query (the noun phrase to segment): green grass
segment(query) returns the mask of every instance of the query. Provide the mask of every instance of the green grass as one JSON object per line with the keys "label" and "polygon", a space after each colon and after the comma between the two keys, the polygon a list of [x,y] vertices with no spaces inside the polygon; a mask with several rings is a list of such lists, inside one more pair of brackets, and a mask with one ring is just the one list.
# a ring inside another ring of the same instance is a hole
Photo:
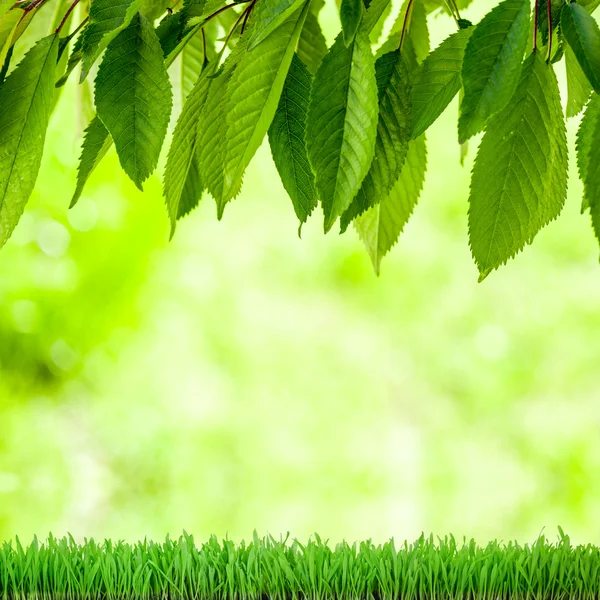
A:
{"label": "green grass", "polygon": [[0,596],[4,599],[36,598],[87,599],[154,598],[242,599],[341,598],[350,600],[369,599],[515,598],[522,599],[598,599],[600,592],[600,548],[592,545],[573,547],[561,528],[557,544],[548,543],[543,535],[530,545],[492,542],[481,548],[472,540],[459,545],[451,535],[435,541],[422,535],[415,543],[396,549],[392,540],[378,547],[369,541],[352,544],[341,542],[333,550],[318,535],[306,544],[253,536],[253,541],[236,545],[227,539],[220,543],[214,535],[198,549],[192,536],[185,534],[176,541],[167,538],[163,544],[145,540],[132,545],[123,542],[98,544],[91,539],[80,545],[72,537],[57,539],[51,536],[44,545],[36,539],[26,548],[18,541],[4,543],[0,550]]}

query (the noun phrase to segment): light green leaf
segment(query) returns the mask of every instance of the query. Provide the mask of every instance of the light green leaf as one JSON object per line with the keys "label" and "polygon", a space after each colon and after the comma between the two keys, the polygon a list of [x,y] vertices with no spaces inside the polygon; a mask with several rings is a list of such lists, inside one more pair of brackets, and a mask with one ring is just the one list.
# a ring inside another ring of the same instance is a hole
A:
{"label": "light green leaf", "polygon": [[260,0],[255,7],[254,25],[248,48],[251,50],[255,47],[271,34],[295,13],[299,8],[305,4],[305,0]]}
{"label": "light green leaf", "polygon": [[18,222],[34,187],[41,162],[46,132],[52,107],[54,91],[54,80],[58,49],[58,36],[53,34],[38,41],[4,82],[0,89],[0,248],[6,243]]}
{"label": "light green leaf", "polygon": [[14,6],[15,2],[15,0],[0,0],[0,17],[1,17],[5,14]]}
{"label": "light green leaf", "polygon": [[590,192],[587,187],[590,161],[591,163],[593,141],[596,131],[600,130],[600,96],[594,93],[586,109],[584,116],[578,129],[576,146],[578,170],[580,178],[584,185],[584,196],[582,204],[582,213],[590,206]]}
{"label": "light green leaf", "polygon": [[564,48],[564,52],[566,68],[568,97],[566,111],[566,117],[573,117],[578,115],[588,102],[592,89],[590,84],[586,76],[578,62],[573,51],[569,45],[565,44]]}
{"label": "light green leaf", "polygon": [[182,99],[185,100],[188,96],[193,88],[203,68],[205,61],[202,31],[198,31],[188,41],[181,53],[181,83]]}
{"label": "light green leaf", "polygon": [[565,200],[567,184],[567,153],[565,128],[557,81],[552,67],[546,64],[542,52],[536,51],[525,61],[516,93],[508,105],[490,121],[480,146],[472,173],[469,216],[470,246],[482,280],[494,269],[507,261],[531,242],[540,229],[560,214]]}
{"label": "light green leaf", "polygon": [[363,16],[364,10],[363,0],[342,0],[340,8],[340,17],[345,46],[349,46],[355,38],[357,32]]}
{"label": "light green leaf", "polygon": [[466,28],[454,33],[429,55],[414,75],[412,91],[413,115],[413,125],[412,138],[418,137],[429,128],[443,112],[461,88],[461,73],[462,63],[466,46],[474,28]]}
{"label": "light green leaf", "polygon": [[590,14],[594,12],[600,5],[600,0],[580,0],[580,4],[587,9]]}
{"label": "light green leaf", "polygon": [[1,17],[0,18],[0,70],[1,70],[7,57],[8,52],[13,42],[13,37],[15,32],[24,13],[24,11],[20,9],[12,9]]}
{"label": "light green leaf", "polygon": [[316,175],[316,187],[322,203],[325,218],[324,227],[327,232],[339,216],[344,213],[358,192],[367,173],[374,155],[377,132],[378,110],[377,84],[375,74],[374,60],[367,34],[360,29],[353,43],[347,48],[340,33],[318,69],[312,86],[307,125],[307,145],[310,163]]}
{"label": "light green leaf", "polygon": [[112,136],[122,168],[140,189],[142,183],[152,172],[156,166],[168,125],[172,103],[171,85],[164,62],[162,49],[153,27],[144,16],[137,14],[132,20],[129,26],[118,35],[109,46],[99,69],[95,82],[95,97],[98,115]]}
{"label": "light green leaf", "polygon": [[307,67],[311,73],[315,73],[321,62],[328,50],[326,41],[317,18],[313,12],[309,10],[299,39],[297,51],[299,57]]}
{"label": "light green leaf", "polygon": [[283,184],[291,199],[297,216],[301,223],[305,223],[317,204],[317,198],[313,175],[308,158],[305,138],[307,114],[312,80],[312,76],[298,56],[294,55],[284,86],[276,113],[268,132],[273,159]]}
{"label": "light green leaf", "polygon": [[82,66],[80,82],[86,78],[93,64],[107,46],[121,31],[127,27],[138,10],[141,0],[92,0],[90,6],[89,21],[82,33]]}
{"label": "light green leaf", "polygon": [[[205,106],[211,85],[210,70],[206,68],[198,78],[184,105],[174,131],[173,138],[168,154],[164,179],[164,193],[171,224],[171,237],[174,233],[176,222],[179,216],[182,199],[190,171],[197,170],[196,156],[197,146],[197,125],[199,117]],[[201,192],[202,185],[197,181],[197,186]],[[198,175],[197,179],[201,179]]]}
{"label": "light green leaf", "polygon": [[70,204],[70,208],[74,207],[80,198],[89,177],[106,154],[112,145],[112,139],[108,131],[100,119],[96,116],[92,120],[86,129],[80,159],[78,171],[76,188]]}
{"label": "light green leaf", "polygon": [[[380,29],[379,25],[383,27],[382,23],[384,19],[385,15],[389,13],[392,4],[391,0],[372,0],[369,5],[367,10],[363,18],[363,29],[371,35],[374,30]],[[379,30],[379,35],[375,36],[378,38],[381,32]]]}
{"label": "light green leaf", "polygon": [[198,119],[197,128],[197,157],[201,179],[215,200],[221,198],[223,191],[223,167],[224,155],[223,148],[225,141],[225,118],[223,106],[228,82],[232,76],[232,71],[222,70],[218,76],[210,79],[210,88],[206,104]]}
{"label": "light green leaf", "polygon": [[227,88],[225,112],[226,139],[224,161],[224,174],[223,195],[218,200],[218,217],[222,217],[226,203],[238,194],[241,187],[243,174],[250,161],[261,144],[266,134],[277,109],[278,103],[309,5],[306,1],[303,6],[298,10],[258,45],[244,53],[236,67]]}
{"label": "light green leaf", "polygon": [[427,156],[425,135],[409,142],[407,156],[399,178],[394,185],[389,194],[354,221],[356,229],[367,250],[375,271],[379,276],[381,260],[390,250],[394,246],[408,221],[416,205],[423,188],[427,164]]}
{"label": "light green leaf", "polygon": [[385,197],[399,177],[406,158],[412,128],[410,87],[408,70],[400,49],[381,56],[375,64],[379,103],[379,112],[374,156],[369,169],[359,191],[349,207],[341,216],[341,231],[344,232],[352,220]]}
{"label": "light green leaf", "polygon": [[596,92],[600,94],[600,29],[596,21],[585,8],[576,3],[564,4],[561,14],[561,29],[564,37],[573,51],[583,71]]}
{"label": "light green leaf", "polygon": [[528,0],[504,0],[483,18],[468,41],[463,62],[462,75],[464,94],[459,121],[459,140],[461,143],[483,130],[488,119],[503,108],[511,98],[517,86],[522,62],[528,39],[530,15],[530,5]]}

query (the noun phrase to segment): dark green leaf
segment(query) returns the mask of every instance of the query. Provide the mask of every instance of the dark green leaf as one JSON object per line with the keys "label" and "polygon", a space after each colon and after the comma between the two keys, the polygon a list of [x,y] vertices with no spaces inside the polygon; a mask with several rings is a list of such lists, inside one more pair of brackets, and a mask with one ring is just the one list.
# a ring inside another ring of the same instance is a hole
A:
{"label": "dark green leaf", "polygon": [[472,174],[469,216],[470,246],[482,280],[491,271],[507,261],[531,242],[540,229],[560,214],[565,200],[567,184],[567,153],[565,128],[557,81],[551,66],[547,65],[541,51],[536,51],[525,61],[516,93],[508,105],[490,121],[480,146]]}
{"label": "dark green leaf", "polygon": [[561,14],[561,30],[566,40],[573,51],[583,71],[586,75],[595,92],[600,93],[600,28],[595,20],[584,7],[576,3],[565,4]]}
{"label": "dark green leaf", "polygon": [[13,72],[9,75],[0,88],[0,248],[6,243],[18,222],[34,187],[41,162],[46,132],[51,111],[54,92],[54,82],[58,48],[58,35],[54,34],[41,39],[25,56]]}
{"label": "dark green leaf", "polygon": [[349,46],[355,38],[357,32],[363,16],[364,10],[363,0],[342,0],[340,8],[340,17],[345,45]]}
{"label": "dark green leaf", "polygon": [[459,121],[459,142],[463,142],[481,131],[490,117],[502,109],[512,97],[518,82],[523,58],[528,39],[530,8],[529,0],[504,0],[482,19],[476,28],[467,44],[462,71],[464,94]]}
{"label": "dark green leaf", "polygon": [[86,78],[93,64],[102,52],[119,33],[128,26],[138,9],[141,0],[92,0],[90,6],[89,21],[82,33],[82,66],[80,82]]}
{"label": "dark green leaf", "polygon": [[297,216],[301,223],[305,223],[317,204],[317,198],[313,174],[308,159],[305,138],[307,113],[312,80],[312,76],[298,56],[294,55],[284,86],[276,113],[268,132],[272,155],[283,184],[291,199]]}
{"label": "dark green leaf", "polygon": [[156,166],[167,128],[172,104],[172,94],[160,44],[152,25],[138,13],[132,20],[129,26],[118,35],[109,46],[99,69],[95,82],[95,96],[98,115],[112,136],[123,169],[140,189],[142,183],[152,172]]}
{"label": "dark green leaf", "polygon": [[590,193],[587,186],[588,182],[589,166],[593,155],[592,150],[593,142],[596,131],[600,130],[600,96],[594,93],[587,107],[578,131],[576,144],[578,169],[580,178],[584,185],[584,198],[582,204],[582,212],[589,208],[590,204]]}

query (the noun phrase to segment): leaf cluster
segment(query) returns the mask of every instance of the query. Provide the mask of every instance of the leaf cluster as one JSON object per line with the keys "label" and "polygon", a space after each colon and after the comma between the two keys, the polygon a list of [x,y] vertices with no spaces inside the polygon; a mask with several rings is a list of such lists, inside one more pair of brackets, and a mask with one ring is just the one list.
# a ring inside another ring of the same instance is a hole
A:
{"label": "leaf cluster", "polygon": [[90,539],[79,545],[72,537],[57,539],[51,535],[45,544],[36,538],[24,548],[18,539],[0,545],[0,597],[6,600],[23,600],[27,598],[75,600],[125,599],[142,600],[175,598],[189,600],[226,600],[240,598],[252,600],[328,599],[431,600],[435,598],[466,599],[533,599],[564,600],[568,598],[597,599],[600,573],[600,548],[592,545],[574,547],[559,526],[560,537],[556,544],[549,543],[542,534],[533,544],[491,542],[484,547],[478,546],[473,539],[459,543],[451,536],[435,539],[423,535],[412,544],[405,543],[397,550],[393,540],[380,545],[371,542],[339,543],[333,549],[317,535],[305,544],[255,535],[249,543],[220,542],[214,536],[197,548],[193,536],[184,533],[178,540],[167,539],[162,544],[146,540],[131,545],[122,541],[98,543]]}
{"label": "leaf cluster", "polygon": [[[589,211],[595,233],[600,239],[600,165],[592,158],[600,152],[600,30],[593,14],[599,0],[500,0],[475,26],[460,15],[472,0],[405,0],[396,10],[391,0],[339,0],[341,32],[328,48],[318,19],[324,0],[69,0],[59,0],[50,35],[37,40],[26,36],[31,20],[47,0],[0,0],[0,247],[9,239],[33,190],[43,153],[46,128],[63,86],[76,71],[79,85],[93,88],[90,121],[84,135],[76,187],[69,206],[76,205],[92,172],[114,144],[122,168],[139,189],[157,167],[171,121],[175,122],[164,171],[164,197],[173,235],[178,220],[192,211],[204,196],[212,195],[220,220],[228,203],[240,194],[246,169],[264,140],[268,140],[276,168],[301,226],[320,206],[325,233],[338,223],[342,234],[352,224],[362,239],[377,273],[382,259],[395,244],[421,196],[427,168],[426,132],[458,95],[459,109],[457,138],[463,159],[471,139],[483,133],[474,163],[469,198],[469,243],[481,280],[532,242],[543,227],[559,216],[566,198],[568,158],[565,121],[554,65],[564,59],[567,73],[566,117],[573,117],[586,110],[578,135],[577,160],[585,191],[582,211]],[[443,12],[455,20],[457,30],[432,51],[429,46],[428,19],[433,12]],[[12,64],[13,50],[22,37],[31,47],[19,64]],[[385,20],[394,18],[388,38],[379,41]],[[171,83],[173,63],[179,64],[181,85]],[[183,99],[181,114],[172,115],[175,93]]]}

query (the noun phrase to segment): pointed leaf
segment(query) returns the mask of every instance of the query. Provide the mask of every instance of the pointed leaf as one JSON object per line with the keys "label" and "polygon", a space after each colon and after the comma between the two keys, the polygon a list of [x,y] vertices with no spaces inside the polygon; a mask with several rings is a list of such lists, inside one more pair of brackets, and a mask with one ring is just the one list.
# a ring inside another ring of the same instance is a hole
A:
{"label": "pointed leaf", "polygon": [[354,223],[359,236],[365,245],[375,271],[379,276],[381,260],[387,254],[397,241],[412,213],[423,188],[427,163],[426,139],[424,135],[409,142],[407,157],[399,178],[388,195],[362,215],[358,217]]}
{"label": "pointed leaf", "polygon": [[340,13],[340,17],[345,45],[348,46],[354,40],[363,16],[364,10],[363,0],[341,0]]}
{"label": "pointed leaf", "polygon": [[511,98],[518,83],[521,66],[528,38],[530,15],[530,7],[529,0],[505,0],[488,13],[476,27],[467,44],[462,71],[464,94],[459,121],[459,141],[462,143],[483,129],[488,119],[503,108]]}
{"label": "pointed leaf", "polygon": [[309,106],[306,137],[310,163],[316,175],[316,187],[323,206],[325,218],[324,228],[327,232],[336,220],[348,207],[358,192],[369,169],[374,154],[377,132],[378,110],[377,86],[374,63],[369,40],[365,32],[360,29],[353,43],[347,48],[340,33],[319,67],[314,79]]}
{"label": "pointed leaf", "polygon": [[140,189],[142,183],[152,172],[156,166],[163,141],[166,134],[172,103],[171,86],[164,62],[162,49],[153,27],[143,16],[136,14],[129,26],[118,35],[109,46],[99,69],[95,82],[95,96],[98,115],[112,136],[123,169]]}
{"label": "pointed leaf", "polygon": [[531,242],[539,230],[560,214],[565,200],[567,183],[567,154],[565,129],[557,81],[552,67],[546,64],[542,52],[536,51],[525,61],[517,91],[508,105],[490,121],[480,146],[472,174],[469,216],[470,246],[482,280],[491,271],[507,261]]}
{"label": "pointed leaf", "polygon": [[261,144],[275,114],[293,55],[308,9],[308,2],[298,10],[258,45],[244,53],[234,71],[227,88],[225,114],[226,136],[223,195],[218,201],[218,215],[221,219],[226,203],[238,194],[241,187],[243,174],[250,161]]}
{"label": "pointed leaf", "polygon": [[92,0],[90,6],[89,21],[82,33],[82,66],[80,82],[86,78],[92,65],[113,39],[124,29],[128,26],[138,9],[141,0]]}
{"label": "pointed leaf", "polygon": [[443,112],[461,88],[461,69],[466,46],[473,31],[472,27],[454,33],[429,55],[414,75],[412,90],[413,116],[413,125],[412,138],[418,137],[428,129]]}
{"label": "pointed leaf", "polygon": [[596,21],[583,6],[576,3],[564,4],[561,16],[561,29],[564,37],[573,51],[583,71],[596,92],[600,94],[600,29]]}
{"label": "pointed leaf", "polygon": [[276,113],[268,132],[272,155],[283,184],[291,199],[297,216],[301,223],[305,222],[317,204],[317,198],[313,174],[308,159],[305,138],[307,114],[312,80],[312,76],[298,56],[294,55],[284,86]]}
{"label": "pointed leaf", "polygon": [[54,80],[58,49],[58,36],[54,34],[41,39],[26,55],[13,72],[9,75],[0,88],[0,247],[4,245],[12,233],[21,216],[35,184],[41,162],[46,132],[51,111],[54,92]]}
{"label": "pointed leaf", "polygon": [[205,106],[210,88],[209,69],[205,69],[199,77],[184,105],[174,131],[173,138],[168,154],[164,179],[164,193],[171,224],[171,237],[174,233],[176,222],[179,215],[182,198],[190,170],[197,167],[196,161],[197,125],[200,115]]}
{"label": "pointed leaf", "polygon": [[390,9],[392,4],[391,0],[373,0],[369,5],[367,10],[363,18],[363,29],[370,34],[376,29],[379,29],[378,24],[380,24]]}
{"label": "pointed leaf", "polygon": [[408,70],[401,52],[397,50],[381,56],[375,64],[379,103],[379,112],[374,157],[367,174],[356,197],[341,218],[341,230],[343,233],[353,219],[387,196],[400,175],[407,154],[412,126],[411,113],[411,96]]}
{"label": "pointed leaf", "polygon": [[76,188],[70,204],[70,208],[74,207],[80,198],[88,178],[106,154],[112,145],[112,139],[108,131],[100,119],[96,116],[92,120],[86,129],[80,159],[78,171]]}

